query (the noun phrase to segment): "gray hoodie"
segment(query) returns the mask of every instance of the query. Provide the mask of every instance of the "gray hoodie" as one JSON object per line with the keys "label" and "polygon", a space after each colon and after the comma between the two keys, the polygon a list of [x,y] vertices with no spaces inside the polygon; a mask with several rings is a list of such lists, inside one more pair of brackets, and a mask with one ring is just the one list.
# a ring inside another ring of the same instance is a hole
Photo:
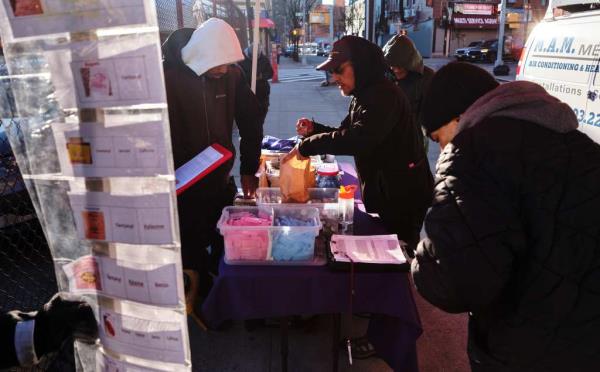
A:
{"label": "gray hoodie", "polygon": [[559,133],[566,133],[578,128],[578,121],[572,109],[565,103],[547,93],[545,89],[539,85],[528,81],[516,81],[501,85],[481,97],[476,101],[460,116],[457,133],[475,126],[486,118],[497,117],[502,117],[531,122]]}

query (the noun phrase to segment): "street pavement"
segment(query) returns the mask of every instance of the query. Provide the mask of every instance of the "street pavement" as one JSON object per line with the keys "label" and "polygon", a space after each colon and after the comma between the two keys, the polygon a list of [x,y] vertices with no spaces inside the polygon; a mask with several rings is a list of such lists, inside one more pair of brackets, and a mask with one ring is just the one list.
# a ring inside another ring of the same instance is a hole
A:
{"label": "street pavement", "polygon": [[[341,96],[336,86],[321,87],[320,82],[325,79],[323,73],[314,71],[314,67],[325,58],[310,56],[306,66],[282,57],[279,72],[283,82],[271,84],[271,103],[264,127],[264,133],[281,138],[288,138],[295,135],[295,123],[299,117],[308,117],[325,124],[336,125],[345,117],[350,98]],[[203,332],[190,320],[190,335],[194,371],[246,371],[250,372],[277,371],[281,369],[279,328],[260,328],[251,332],[246,330],[243,322],[236,321],[228,330]],[[418,342],[419,367],[421,372],[460,372],[470,370],[466,356],[467,322],[466,314],[453,315],[444,313],[429,304],[414,290],[415,296],[424,331]],[[289,342],[289,371],[331,371],[331,316],[318,316],[299,329],[290,329]],[[341,352],[340,361],[340,371],[378,372],[392,371],[387,364],[378,358],[356,361],[352,367],[348,365],[347,357]],[[348,315],[343,317],[342,333],[347,334],[351,322],[354,337],[364,335],[367,325],[366,320]],[[433,171],[439,152],[438,144],[430,143],[428,158]],[[424,60],[426,64],[437,70],[450,59],[436,58]],[[234,168],[239,186],[238,162]],[[352,158],[342,157],[341,161],[352,161]],[[480,65],[490,71],[492,66]]]}

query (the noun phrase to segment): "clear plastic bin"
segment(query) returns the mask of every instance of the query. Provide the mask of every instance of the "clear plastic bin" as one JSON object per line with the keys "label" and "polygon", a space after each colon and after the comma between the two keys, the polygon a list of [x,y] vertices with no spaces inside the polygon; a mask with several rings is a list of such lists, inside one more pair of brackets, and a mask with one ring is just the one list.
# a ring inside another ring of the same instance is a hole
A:
{"label": "clear plastic bin", "polygon": [[338,206],[339,194],[339,189],[335,188],[308,188],[309,197],[309,201],[304,204],[287,203],[283,205],[281,190],[278,188],[258,188],[256,192],[256,202],[258,206],[263,206],[274,207],[280,205],[293,206],[305,206],[309,205],[319,209],[321,222],[322,222],[324,231],[328,233],[336,233],[338,229],[339,217],[339,210]]}
{"label": "clear plastic bin", "polygon": [[[225,207],[218,223],[218,228],[224,237],[225,247],[225,263],[230,264],[263,265],[313,265],[322,263],[316,263],[314,254],[315,240],[322,226],[319,217],[319,211],[316,207],[293,205],[282,205],[274,207],[259,206],[255,207]],[[227,223],[233,215],[239,213],[249,213],[250,215],[271,218],[271,226],[232,226]],[[306,222],[307,226],[290,226],[289,222],[293,219],[299,219]]]}

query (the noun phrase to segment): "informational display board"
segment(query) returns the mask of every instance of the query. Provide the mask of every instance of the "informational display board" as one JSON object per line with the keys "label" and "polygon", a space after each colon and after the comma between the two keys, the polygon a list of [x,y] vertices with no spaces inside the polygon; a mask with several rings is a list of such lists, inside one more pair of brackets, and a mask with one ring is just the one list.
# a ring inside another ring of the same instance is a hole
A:
{"label": "informational display board", "polygon": [[10,79],[6,96],[15,102],[16,112],[2,114],[1,119],[52,252],[60,290],[82,295],[94,306],[100,333],[98,345],[75,344],[79,371],[190,371],[191,367],[177,217],[175,180],[155,6],[153,0],[0,0],[0,35]]}

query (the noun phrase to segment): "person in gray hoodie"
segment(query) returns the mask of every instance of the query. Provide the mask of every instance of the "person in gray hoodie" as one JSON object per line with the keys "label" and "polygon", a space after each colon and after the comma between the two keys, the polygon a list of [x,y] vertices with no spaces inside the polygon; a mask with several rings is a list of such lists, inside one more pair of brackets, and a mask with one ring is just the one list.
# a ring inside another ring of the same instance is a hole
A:
{"label": "person in gray hoodie", "polygon": [[[430,68],[424,65],[422,56],[421,55],[410,38],[405,35],[395,35],[384,45],[383,50],[384,56],[393,74],[393,80],[397,86],[401,89],[408,98],[414,120],[419,126],[423,126],[423,98],[427,93],[434,71]],[[427,150],[428,140],[424,142]]]}
{"label": "person in gray hoodie", "polygon": [[473,371],[597,371],[600,364],[600,166],[600,146],[578,130],[578,122],[571,108],[534,83],[521,81],[499,85],[489,73],[473,65],[459,62],[446,65],[435,74],[424,103],[424,123],[429,135],[443,149],[437,163],[434,201],[425,221],[426,239],[420,242],[412,266],[412,276],[419,293],[432,304],[448,312],[469,314],[468,354]]}

